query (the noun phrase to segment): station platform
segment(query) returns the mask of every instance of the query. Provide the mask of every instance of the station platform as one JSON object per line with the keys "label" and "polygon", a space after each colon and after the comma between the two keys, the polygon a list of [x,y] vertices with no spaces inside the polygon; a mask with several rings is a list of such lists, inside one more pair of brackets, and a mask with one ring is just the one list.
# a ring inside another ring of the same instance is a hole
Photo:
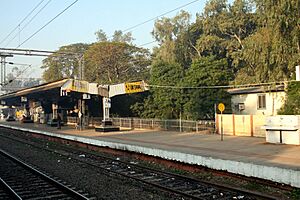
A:
{"label": "station platform", "polygon": [[104,147],[109,147],[114,149],[125,150],[163,158],[170,160],[175,160],[180,162],[199,165],[214,169],[227,171],[238,174],[260,178],[285,184],[300,188],[300,146],[293,145],[273,144],[266,143],[264,138],[233,136],[224,135],[224,141],[220,141],[220,135],[212,134],[190,133],[186,133],[149,130],[127,130],[116,132],[107,132],[105,133],[97,132],[93,129],[80,130],[76,130],[74,126],[64,126],[60,129],[40,124],[22,124],[19,122],[5,122],[1,121],[0,126],[5,127],[59,137],[65,139],[73,140]]}

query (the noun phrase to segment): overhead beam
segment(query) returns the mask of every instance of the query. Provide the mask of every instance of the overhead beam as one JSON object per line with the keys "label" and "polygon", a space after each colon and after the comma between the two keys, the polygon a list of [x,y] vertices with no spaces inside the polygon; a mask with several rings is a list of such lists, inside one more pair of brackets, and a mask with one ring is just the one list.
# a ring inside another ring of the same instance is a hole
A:
{"label": "overhead beam", "polygon": [[0,48],[0,50],[4,52],[8,52],[13,53],[11,52],[21,53],[25,53],[23,54],[15,54],[18,55],[37,55],[35,54],[41,55],[45,55],[49,56],[49,54],[56,54],[73,55],[81,55],[84,53],[82,52],[77,53],[75,52],[70,52],[54,51],[45,50],[29,49],[24,49],[8,48]]}

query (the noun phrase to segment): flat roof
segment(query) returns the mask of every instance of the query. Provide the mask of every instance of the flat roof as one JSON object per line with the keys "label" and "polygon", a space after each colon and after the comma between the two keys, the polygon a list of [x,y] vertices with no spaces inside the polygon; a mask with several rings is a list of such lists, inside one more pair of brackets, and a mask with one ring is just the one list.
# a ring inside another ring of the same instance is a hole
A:
{"label": "flat roof", "polygon": [[243,88],[239,88],[229,89],[228,92],[229,94],[234,95],[242,94],[259,93],[276,92],[280,92],[284,91],[284,85],[277,85],[275,86],[261,86],[253,87]]}

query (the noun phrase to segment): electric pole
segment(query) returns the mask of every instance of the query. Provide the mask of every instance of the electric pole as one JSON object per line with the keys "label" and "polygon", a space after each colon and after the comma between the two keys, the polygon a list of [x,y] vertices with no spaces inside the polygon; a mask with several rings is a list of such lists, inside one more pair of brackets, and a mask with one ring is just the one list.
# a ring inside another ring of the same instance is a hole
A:
{"label": "electric pole", "polygon": [[4,85],[6,81],[6,58],[9,57],[13,57],[13,55],[4,53],[0,53],[1,60],[1,64],[0,77],[0,85]]}

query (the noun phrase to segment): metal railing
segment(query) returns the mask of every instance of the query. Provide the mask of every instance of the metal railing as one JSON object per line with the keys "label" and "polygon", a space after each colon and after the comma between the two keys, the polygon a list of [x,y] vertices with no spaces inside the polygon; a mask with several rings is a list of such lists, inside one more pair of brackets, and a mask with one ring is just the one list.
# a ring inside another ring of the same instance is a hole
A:
{"label": "metal railing", "polygon": [[[134,129],[147,129],[164,130],[168,131],[191,132],[201,132],[205,131],[209,133],[214,133],[215,129],[215,121],[211,120],[201,120],[197,121],[185,120],[169,120],[153,119],[131,118],[111,118],[113,125],[125,128]],[[100,126],[102,122],[102,118],[96,117],[85,117],[84,122],[85,126]],[[76,124],[80,121],[78,117],[68,117],[68,123],[72,123]]]}
{"label": "metal railing", "polygon": [[[100,126],[102,122],[102,118],[100,117],[89,117],[85,116],[83,119],[83,122],[82,122],[84,126]],[[68,124],[79,124],[80,122],[79,117],[69,117],[68,115],[67,120]]]}
{"label": "metal railing", "polygon": [[135,129],[135,128],[142,129],[151,129],[166,130],[171,131],[190,132],[194,132],[207,131],[214,132],[215,126],[215,122],[212,120],[202,120],[198,121],[182,120],[167,120],[153,119],[131,118],[112,118],[113,122],[113,124],[117,126]]}

